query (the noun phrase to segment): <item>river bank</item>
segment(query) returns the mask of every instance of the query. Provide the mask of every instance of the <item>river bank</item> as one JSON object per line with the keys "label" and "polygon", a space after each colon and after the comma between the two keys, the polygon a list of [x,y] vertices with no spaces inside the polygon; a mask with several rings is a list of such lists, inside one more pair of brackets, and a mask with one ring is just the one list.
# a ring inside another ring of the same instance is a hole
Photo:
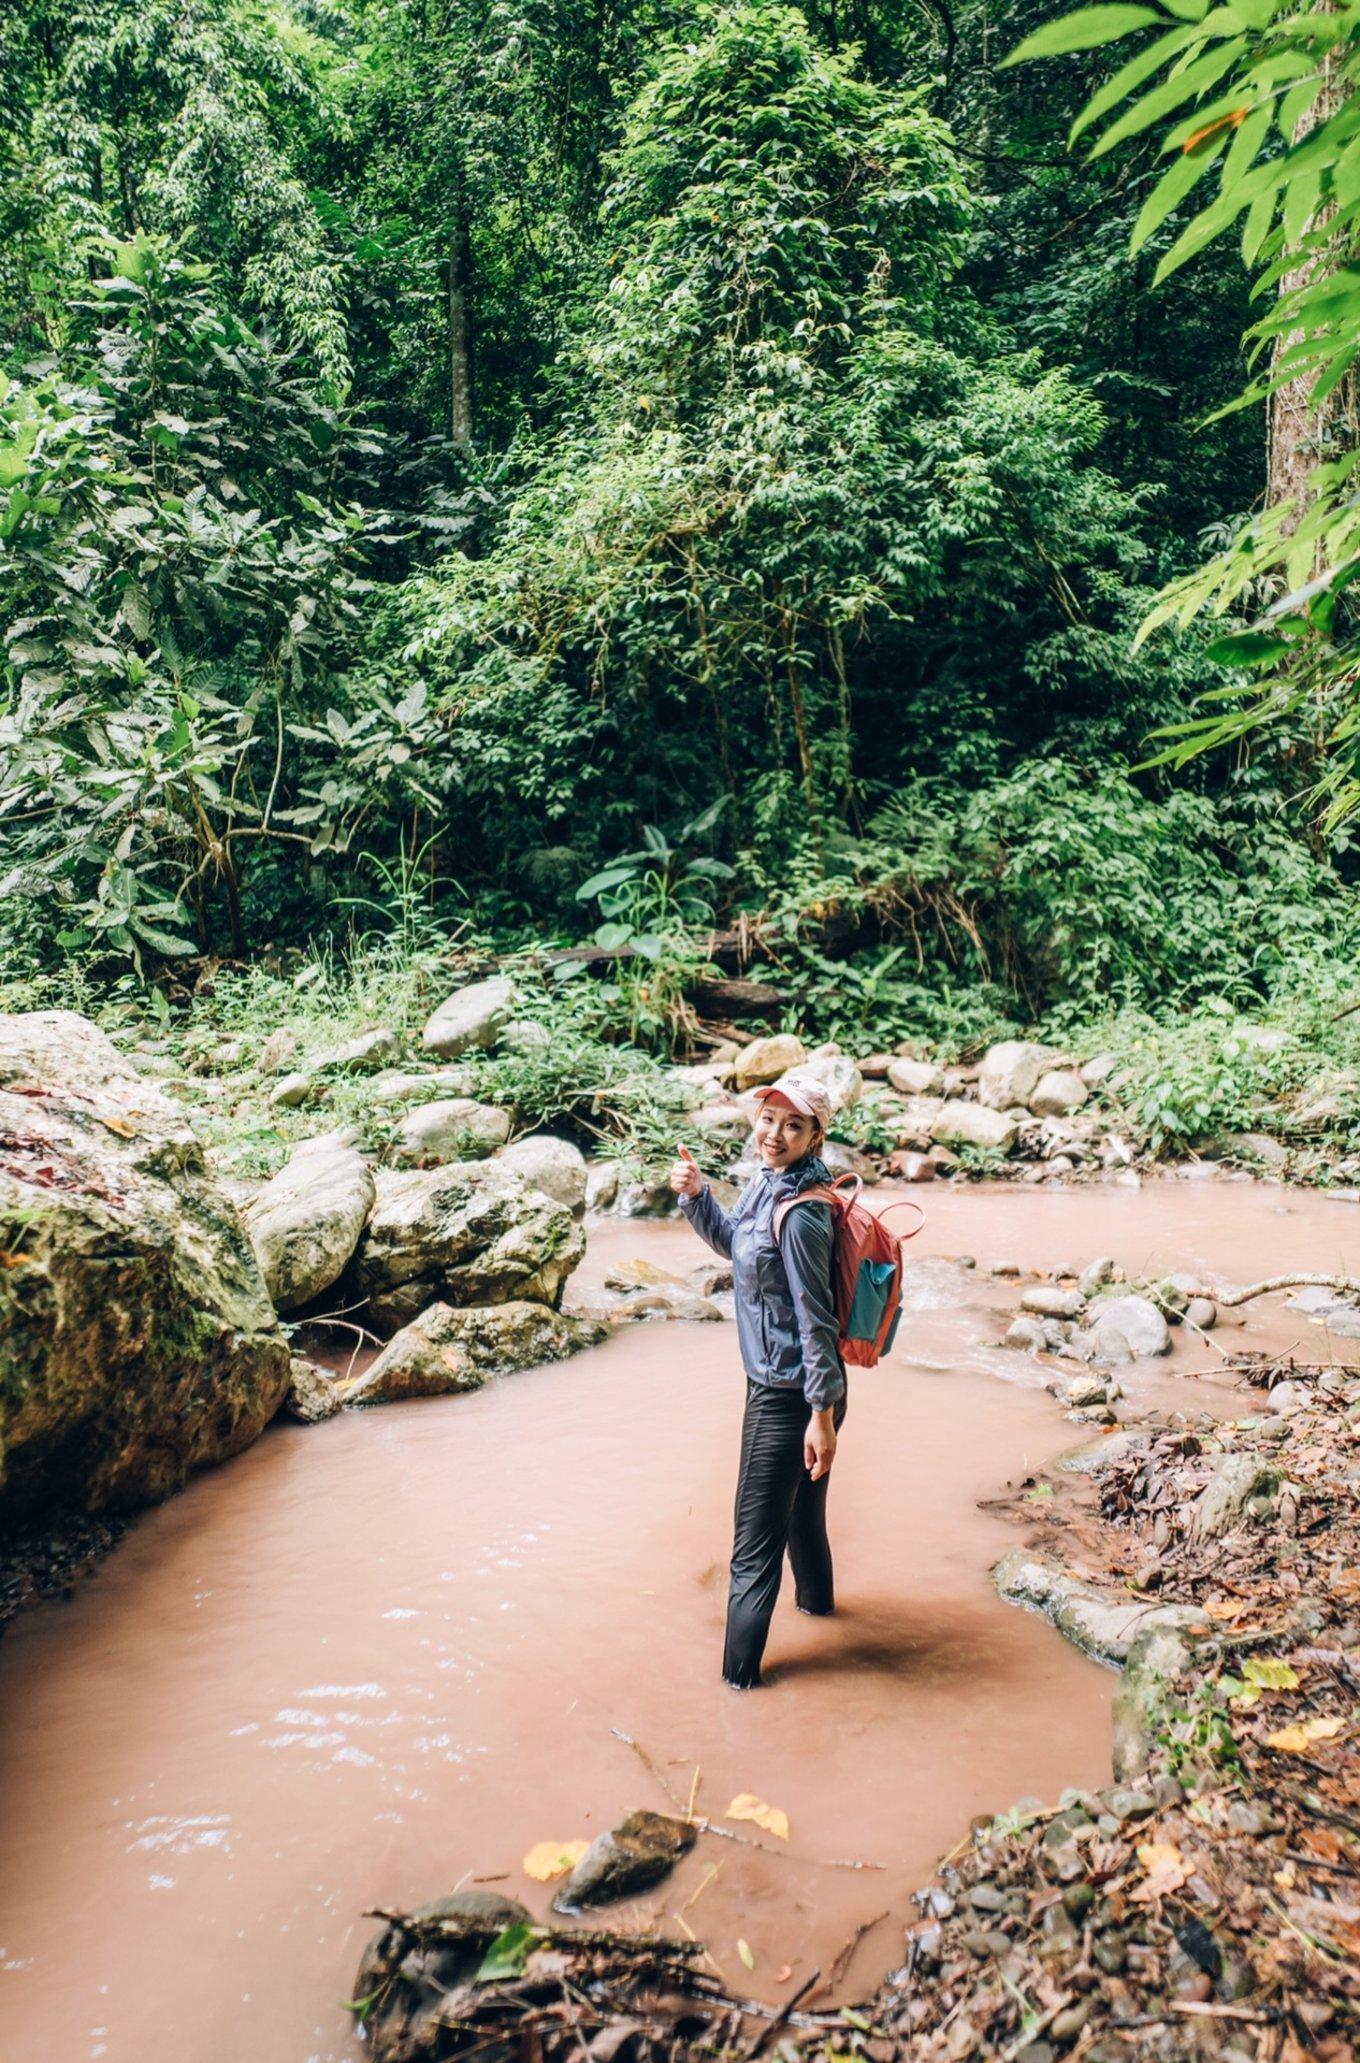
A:
{"label": "river bank", "polygon": [[[315,1428],[276,1426],[246,1454],[142,1519],[71,1605],[29,1614],[0,1647],[12,1885],[0,1923],[18,2053],[155,2057],[168,2035],[201,2063],[253,2053],[349,2058],[343,2013],[371,1904],[402,1906],[483,1876],[545,1914],[548,1899],[519,1866],[536,1841],[589,1835],[627,1809],[666,1804],[612,1728],[630,1732],[685,1793],[698,1766],[703,1809],[749,1789],[790,1812],[790,1850],[772,1858],[708,1841],[627,1924],[702,1934],[734,1991],[778,2002],[871,1921],[838,1990],[860,2000],[901,1960],[911,1894],[972,1817],[1108,1775],[1111,1674],[1062,1646],[1047,1624],[996,1599],[986,1570],[1018,1537],[1005,1515],[975,1508],[1011,1481],[1027,1522],[1037,1509],[1024,1484],[1079,1435],[1042,1389],[1053,1369],[1000,1345],[1019,1287],[990,1264],[1080,1263],[1099,1245],[1134,1274],[1175,1262],[1247,1272],[1283,1251],[1323,1257],[1349,1215],[1321,1198],[1247,1184],[1165,1181],[1135,1192],[940,1185],[913,1266],[911,1326],[894,1361],[860,1381],[836,1485],[844,1619],[824,1628],[780,1611],[770,1698],[724,1702],[714,1676],[739,1389],[730,1327],[669,1322],[631,1328],[563,1365],[496,1382],[474,1395],[351,1414]],[[1241,1407],[1211,1346],[1180,1332],[1169,1360],[1126,1372],[1123,1410]],[[674,1268],[694,1258],[679,1224],[596,1222],[570,1294],[587,1302],[610,1267],[632,1255]],[[1319,1333],[1277,1299],[1231,1339],[1279,1347]],[[834,1858],[887,1863],[881,1872],[826,1870]],[[73,1926],[84,1944],[78,1983],[67,1952]]]}

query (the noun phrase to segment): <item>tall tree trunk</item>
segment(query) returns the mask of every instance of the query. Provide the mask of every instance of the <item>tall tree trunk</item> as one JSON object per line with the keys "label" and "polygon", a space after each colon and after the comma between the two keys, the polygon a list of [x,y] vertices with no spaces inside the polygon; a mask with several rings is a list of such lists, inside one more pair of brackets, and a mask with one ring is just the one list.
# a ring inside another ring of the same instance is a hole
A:
{"label": "tall tree trunk", "polygon": [[461,451],[470,451],[472,446],[472,392],[470,324],[468,304],[468,285],[470,269],[470,232],[466,212],[460,209],[449,238],[448,275],[448,323],[451,442]]}
{"label": "tall tree trunk", "polygon": [[[1313,405],[1311,394],[1317,371],[1307,368],[1281,384],[1270,397],[1267,424],[1267,463],[1266,504],[1269,509],[1293,503],[1285,528],[1292,532],[1307,507],[1309,477],[1314,467],[1336,452],[1354,444],[1356,428],[1356,389],[1353,375],[1347,375],[1318,408]],[[1327,61],[1322,91],[1294,134],[1295,146],[1337,112],[1343,98],[1333,62]],[[1286,295],[1305,285],[1325,256],[1316,252],[1282,278],[1280,291]],[[1274,364],[1302,338],[1304,332],[1295,330],[1276,342]]]}

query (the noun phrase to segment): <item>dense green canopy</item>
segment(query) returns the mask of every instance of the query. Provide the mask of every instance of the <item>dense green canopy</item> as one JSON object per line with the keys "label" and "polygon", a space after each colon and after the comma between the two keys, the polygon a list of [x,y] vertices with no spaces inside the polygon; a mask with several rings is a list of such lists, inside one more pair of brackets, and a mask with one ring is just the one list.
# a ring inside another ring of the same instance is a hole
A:
{"label": "dense green canopy", "polygon": [[1246,282],[1216,248],[1149,297],[1149,272],[1180,227],[1173,205],[1132,258],[1128,237],[1158,170],[1152,153],[1077,164],[1064,135],[1099,75],[1100,51],[1010,71],[999,60],[1050,11],[816,6],[491,0],[447,10],[425,0],[114,2],[12,11],[0,28],[5,124],[0,192],[0,612],[7,640],[0,764],[8,945],[36,968],[72,960],[98,968],[276,943],[344,923],[354,896],[411,898],[460,926],[574,934],[604,913],[580,885],[650,833],[704,879],[704,914],[762,910],[795,934],[841,922],[845,950],[900,938],[926,987],[986,974],[1028,1008],[1269,978],[1235,923],[1214,945],[1203,909],[1330,896],[1329,861],[1282,826],[1293,743],[1199,765],[1192,790],[1131,768],[1220,676],[1195,630],[1132,647],[1162,583],[1198,563],[1202,530],[1236,523],[1262,487],[1260,408],[1200,426],[1240,385]]}

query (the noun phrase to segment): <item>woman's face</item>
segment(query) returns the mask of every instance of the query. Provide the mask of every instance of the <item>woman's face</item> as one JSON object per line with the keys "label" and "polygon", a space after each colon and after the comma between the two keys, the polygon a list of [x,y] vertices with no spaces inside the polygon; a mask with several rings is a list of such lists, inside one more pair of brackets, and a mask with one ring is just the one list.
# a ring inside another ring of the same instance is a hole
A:
{"label": "woman's face", "polygon": [[811,1118],[797,1111],[781,1097],[771,1095],[763,1100],[755,1124],[756,1151],[766,1167],[779,1168],[791,1165],[810,1151],[818,1136],[818,1129]]}

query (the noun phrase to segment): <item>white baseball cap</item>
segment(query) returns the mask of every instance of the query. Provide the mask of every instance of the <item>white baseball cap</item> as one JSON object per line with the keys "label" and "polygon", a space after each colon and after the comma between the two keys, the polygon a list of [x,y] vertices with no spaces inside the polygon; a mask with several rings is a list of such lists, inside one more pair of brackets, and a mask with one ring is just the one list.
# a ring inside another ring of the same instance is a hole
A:
{"label": "white baseball cap", "polygon": [[797,1111],[813,1119],[825,1129],[831,1118],[831,1102],[827,1087],[820,1077],[808,1069],[794,1068],[785,1072],[773,1083],[761,1086],[753,1091],[754,1099],[762,1102],[770,1096],[781,1096]]}

